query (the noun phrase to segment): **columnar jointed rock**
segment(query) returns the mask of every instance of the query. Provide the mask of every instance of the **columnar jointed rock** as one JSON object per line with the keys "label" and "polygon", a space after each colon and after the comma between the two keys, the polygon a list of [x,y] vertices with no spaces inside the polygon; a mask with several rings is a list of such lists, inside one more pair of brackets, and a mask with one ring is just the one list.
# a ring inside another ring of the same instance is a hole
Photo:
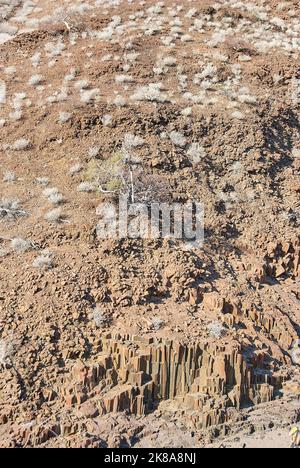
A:
{"label": "columnar jointed rock", "polygon": [[[100,414],[128,410],[131,414],[142,415],[151,410],[161,400],[175,400],[180,407],[196,412],[193,416],[195,425],[201,428],[227,421],[226,409],[232,407],[239,408],[245,404],[269,401],[274,397],[274,392],[280,385],[280,381],[262,368],[264,359],[256,359],[249,365],[244,358],[239,346],[228,348],[217,344],[201,346],[197,344],[185,345],[171,341],[165,341],[125,336],[126,337],[106,335],[101,341],[102,352],[97,363],[90,365],[79,364],[74,367],[64,387],[63,394],[67,405],[81,404],[88,399],[93,399],[96,403]],[[217,402],[212,412],[210,404],[211,399]]]}

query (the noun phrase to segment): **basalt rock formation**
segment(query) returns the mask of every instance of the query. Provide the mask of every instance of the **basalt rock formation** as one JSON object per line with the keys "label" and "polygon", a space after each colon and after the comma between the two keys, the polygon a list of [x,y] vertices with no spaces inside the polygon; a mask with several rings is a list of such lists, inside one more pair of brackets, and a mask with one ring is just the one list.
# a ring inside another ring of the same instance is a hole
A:
{"label": "basalt rock formation", "polygon": [[100,351],[97,363],[89,365],[82,363],[76,364],[65,382],[59,390],[68,407],[84,404],[92,399],[99,414],[103,415],[112,412],[127,411],[131,414],[140,416],[152,411],[159,402],[165,400],[175,400],[179,409],[191,411],[194,427],[200,429],[224,423],[227,419],[227,408],[240,409],[244,405],[271,401],[282,384],[281,377],[265,370],[264,353],[257,354],[250,360],[246,360],[239,346],[233,349],[215,345],[184,345],[171,341],[106,335],[99,344]]}

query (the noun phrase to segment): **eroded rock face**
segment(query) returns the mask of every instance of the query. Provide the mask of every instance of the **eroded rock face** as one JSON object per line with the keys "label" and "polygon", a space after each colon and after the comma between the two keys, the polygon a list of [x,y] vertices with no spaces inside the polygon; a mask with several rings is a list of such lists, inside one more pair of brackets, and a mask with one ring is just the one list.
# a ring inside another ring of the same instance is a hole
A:
{"label": "eroded rock face", "polygon": [[[74,446],[75,439],[80,446],[92,447],[119,446],[126,442],[116,434],[110,438],[110,430],[106,424],[113,424],[114,419],[126,414],[130,417],[147,417],[158,407],[166,415],[170,412],[185,421],[185,426],[192,430],[202,431],[216,426],[220,427],[226,423],[232,424],[243,420],[244,416],[240,411],[243,407],[271,401],[282,386],[282,377],[266,367],[265,356],[263,352],[247,358],[238,344],[231,346],[212,344],[201,345],[194,343],[184,345],[170,340],[106,334],[99,339],[100,353],[93,362],[78,361],[52,392],[43,391],[40,401],[61,403],[65,410],[57,421],[33,421],[27,424],[8,426],[9,416],[2,418],[3,427],[10,427],[11,438],[9,444],[27,446],[40,446],[56,438]],[[145,430],[146,421],[138,423],[131,419],[126,424],[126,440],[134,440],[135,435]],[[86,432],[91,433],[96,430],[101,433],[95,438],[81,436]],[[105,415],[112,418],[104,421]]]}
{"label": "eroded rock face", "polygon": [[[228,408],[240,409],[244,405],[270,401],[281,385],[280,378],[264,369],[264,354],[257,355],[250,363],[246,361],[239,346],[228,348],[219,345],[201,346],[197,344],[184,345],[170,341],[108,335],[101,339],[101,352],[97,363],[89,365],[82,363],[76,364],[62,387],[58,391],[64,399],[68,408],[78,404],[84,414],[96,413],[102,415],[113,412],[127,411],[131,414],[140,416],[152,410],[160,401],[175,400],[179,409],[193,411],[193,424],[199,429],[223,423],[230,417],[227,413]],[[90,399],[95,405],[91,407]],[[212,401],[218,405],[212,406]]]}

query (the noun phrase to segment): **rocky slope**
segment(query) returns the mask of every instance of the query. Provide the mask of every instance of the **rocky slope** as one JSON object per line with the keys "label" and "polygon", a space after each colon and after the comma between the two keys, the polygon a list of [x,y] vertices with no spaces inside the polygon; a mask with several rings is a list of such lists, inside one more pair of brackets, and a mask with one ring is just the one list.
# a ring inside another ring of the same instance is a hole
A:
{"label": "rocky slope", "polygon": [[[5,446],[158,446],[163,435],[166,445],[201,446],[235,431],[262,430],[269,424],[252,423],[248,406],[284,404],[283,426],[298,420],[298,379],[300,323],[300,237],[299,233],[300,145],[299,2],[253,1],[154,2],[119,1],[54,2],[44,1],[0,2],[0,176],[0,445]],[[125,150],[135,156],[134,183],[138,201],[178,202],[199,201],[205,206],[205,242],[201,248],[176,239],[102,239],[97,238],[98,205],[116,198],[101,188],[120,185],[119,168],[114,167]]]}

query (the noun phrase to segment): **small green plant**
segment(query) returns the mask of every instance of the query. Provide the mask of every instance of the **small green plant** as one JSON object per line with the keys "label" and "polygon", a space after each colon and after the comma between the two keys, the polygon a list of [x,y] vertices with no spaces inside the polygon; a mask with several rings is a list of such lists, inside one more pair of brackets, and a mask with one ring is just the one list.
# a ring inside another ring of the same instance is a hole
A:
{"label": "small green plant", "polygon": [[142,164],[142,160],[136,152],[137,149],[143,147],[145,143],[144,139],[139,136],[128,133],[124,137],[121,149],[117,151],[105,160],[93,159],[89,162],[83,175],[85,183],[94,184],[96,190],[104,194],[117,195],[121,195],[126,196],[131,203],[146,203],[151,201],[161,199],[160,194],[163,194],[163,199],[167,197],[166,183],[157,176],[150,174]]}

